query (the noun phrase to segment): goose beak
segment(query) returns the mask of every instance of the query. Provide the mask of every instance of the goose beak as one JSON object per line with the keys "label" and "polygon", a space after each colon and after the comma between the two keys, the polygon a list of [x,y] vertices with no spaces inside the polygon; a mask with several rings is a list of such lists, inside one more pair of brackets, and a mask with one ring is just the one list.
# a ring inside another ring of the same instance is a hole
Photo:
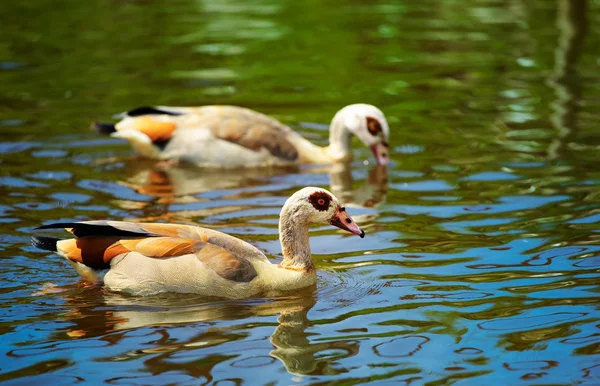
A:
{"label": "goose beak", "polygon": [[331,219],[330,224],[348,232],[358,235],[363,239],[365,234],[358,226],[350,216],[346,212],[344,207],[338,207],[335,213]]}
{"label": "goose beak", "polygon": [[377,164],[382,165],[384,166],[388,164],[389,160],[389,153],[388,149],[389,145],[384,141],[381,141],[376,144],[371,146],[370,148],[372,152],[376,159]]}

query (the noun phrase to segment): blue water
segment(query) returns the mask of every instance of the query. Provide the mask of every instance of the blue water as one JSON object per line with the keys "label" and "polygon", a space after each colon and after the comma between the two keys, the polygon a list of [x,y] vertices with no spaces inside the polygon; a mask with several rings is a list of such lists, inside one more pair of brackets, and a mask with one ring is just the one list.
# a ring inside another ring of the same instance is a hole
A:
{"label": "blue water", "polygon": [[[44,384],[311,385],[391,384],[436,385],[600,384],[600,342],[598,300],[600,263],[599,72],[600,2],[575,0],[530,2],[479,0],[363,3],[353,1],[313,2],[177,0],[166,5],[158,2],[68,1],[60,5],[39,1],[5,3],[0,9],[3,26],[0,35],[0,308],[0,382],[12,385]],[[64,259],[29,246],[35,226],[63,220],[118,219],[196,224],[224,231],[253,243],[276,262],[282,258],[277,233],[278,210],[290,194],[308,184],[332,189],[367,234],[364,240],[324,226],[311,230],[311,246],[319,277],[317,285],[292,294],[268,294],[237,301],[176,294],[134,299],[82,281]],[[326,144],[328,123],[337,109],[354,102],[374,103],[386,113],[392,129],[392,163],[387,170],[375,167],[369,151],[355,142],[355,161],[345,169],[310,166],[277,170],[213,171],[182,167],[161,167],[136,158],[124,141],[99,137],[87,128],[92,120],[108,120],[122,110],[151,103],[181,105],[228,103],[252,107],[282,120],[316,143]]]}

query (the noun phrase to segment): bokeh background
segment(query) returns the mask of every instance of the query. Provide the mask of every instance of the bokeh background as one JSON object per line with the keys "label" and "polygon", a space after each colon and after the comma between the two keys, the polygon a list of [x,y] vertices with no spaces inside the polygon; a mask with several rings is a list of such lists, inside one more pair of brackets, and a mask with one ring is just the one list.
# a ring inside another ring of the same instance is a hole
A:
{"label": "bokeh background", "polygon": [[[334,0],[280,1],[271,0],[79,1],[21,0],[0,4],[0,343],[0,380],[7,384],[217,384],[222,385],[359,384],[467,385],[476,384],[600,384],[598,309],[600,193],[600,0],[466,0],[374,1]],[[28,246],[35,226],[59,220],[118,219],[199,223],[252,241],[276,261],[281,258],[277,235],[278,209],[293,191],[308,184],[331,188],[368,233],[364,241],[323,226],[310,233],[315,263],[320,271],[318,286],[292,294],[271,294],[237,302],[184,295],[132,299],[82,282],[63,259]],[[392,164],[387,171],[375,167],[368,150],[355,143],[355,162],[347,167],[217,172],[190,168],[160,168],[136,158],[124,141],[99,137],[88,128],[93,120],[110,120],[114,114],[141,105],[237,104],[275,116],[318,144],[326,144],[328,123],[339,108],[357,102],[376,104],[386,113],[392,129]]]}

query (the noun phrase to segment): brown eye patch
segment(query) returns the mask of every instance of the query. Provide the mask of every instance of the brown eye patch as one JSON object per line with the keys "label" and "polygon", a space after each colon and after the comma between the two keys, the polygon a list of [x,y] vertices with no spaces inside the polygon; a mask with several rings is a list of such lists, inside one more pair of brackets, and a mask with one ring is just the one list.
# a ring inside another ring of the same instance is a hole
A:
{"label": "brown eye patch", "polygon": [[309,201],[316,210],[323,211],[327,211],[330,205],[332,199],[330,195],[323,191],[319,191],[312,193],[309,197]]}
{"label": "brown eye patch", "polygon": [[375,118],[369,116],[365,119],[367,119],[367,128],[370,134],[374,135],[372,136],[377,136],[378,134],[382,132],[382,128],[380,122]]}

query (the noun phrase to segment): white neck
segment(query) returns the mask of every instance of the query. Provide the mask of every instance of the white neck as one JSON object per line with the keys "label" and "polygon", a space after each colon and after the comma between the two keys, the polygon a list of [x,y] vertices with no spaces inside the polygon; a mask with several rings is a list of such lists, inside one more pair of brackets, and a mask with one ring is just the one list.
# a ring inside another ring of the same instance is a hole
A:
{"label": "white neck", "polygon": [[280,215],[279,230],[279,236],[282,248],[284,258],[281,264],[283,267],[304,270],[310,270],[314,269],[314,265],[312,261],[309,240],[309,225],[307,220],[294,206],[290,207],[284,206]]}
{"label": "white neck", "polygon": [[331,123],[330,128],[329,144],[327,151],[332,158],[336,161],[345,161],[350,160],[352,155],[351,150],[351,146],[352,134],[346,127],[343,116],[339,111],[334,117]]}
{"label": "white neck", "polygon": [[312,163],[327,164],[350,161],[352,159],[351,144],[352,134],[346,128],[342,114],[339,111],[334,117],[330,126],[329,146],[323,147],[314,144],[296,133],[288,135],[287,139],[295,146],[299,153],[300,157],[299,162],[304,163]]}

